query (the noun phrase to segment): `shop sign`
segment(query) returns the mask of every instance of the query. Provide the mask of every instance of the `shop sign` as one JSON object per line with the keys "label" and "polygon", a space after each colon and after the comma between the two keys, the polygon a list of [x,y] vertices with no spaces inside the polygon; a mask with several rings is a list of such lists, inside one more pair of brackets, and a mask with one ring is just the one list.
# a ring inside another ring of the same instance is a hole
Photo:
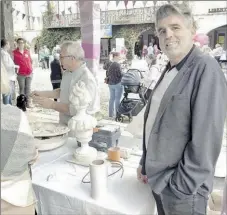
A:
{"label": "shop sign", "polygon": [[227,7],[225,8],[215,8],[209,9],[208,13],[216,13],[223,12],[227,12]]}

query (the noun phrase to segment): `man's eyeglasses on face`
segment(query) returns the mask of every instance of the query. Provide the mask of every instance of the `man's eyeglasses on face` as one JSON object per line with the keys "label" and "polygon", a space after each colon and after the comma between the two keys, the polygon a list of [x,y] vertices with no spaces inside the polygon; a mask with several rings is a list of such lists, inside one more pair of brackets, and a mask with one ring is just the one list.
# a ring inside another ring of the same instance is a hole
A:
{"label": "man's eyeglasses on face", "polygon": [[61,56],[60,54],[60,59],[68,58],[72,58],[73,59],[74,58],[75,60],[75,56],[71,55]]}

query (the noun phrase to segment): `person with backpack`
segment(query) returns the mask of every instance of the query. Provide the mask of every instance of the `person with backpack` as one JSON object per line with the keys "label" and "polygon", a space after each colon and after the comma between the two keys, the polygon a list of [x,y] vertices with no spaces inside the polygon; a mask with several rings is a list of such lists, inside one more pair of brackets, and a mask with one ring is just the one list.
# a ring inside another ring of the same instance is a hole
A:
{"label": "person with backpack", "polygon": [[105,66],[104,64],[104,69],[108,70],[106,72],[106,74],[105,83],[108,84],[109,88],[110,95],[109,104],[109,117],[111,117],[111,118],[116,116],[116,113],[120,103],[123,92],[123,86],[121,85],[121,81],[122,75],[121,66],[119,62],[120,60],[120,53],[116,52],[111,53],[113,57],[112,61],[107,62]]}

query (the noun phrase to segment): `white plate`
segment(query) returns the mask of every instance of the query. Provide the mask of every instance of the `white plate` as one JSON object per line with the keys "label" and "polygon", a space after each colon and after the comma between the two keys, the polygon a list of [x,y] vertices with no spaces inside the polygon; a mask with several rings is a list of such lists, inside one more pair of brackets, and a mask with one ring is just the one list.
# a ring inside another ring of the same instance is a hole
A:
{"label": "white plate", "polygon": [[34,139],[36,140],[36,143],[35,144],[38,149],[38,151],[47,151],[55,149],[60,147],[65,144],[67,140],[67,136],[65,135],[66,136],[52,137],[49,139],[42,140],[38,139]]}
{"label": "white plate", "polygon": [[32,122],[30,124],[34,137],[52,137],[65,134],[69,132],[70,130],[66,125],[58,124],[60,123],[44,122]]}
{"label": "white plate", "polygon": [[[79,165],[88,167],[89,165],[89,164],[82,162],[77,161],[74,156],[74,154],[71,159],[67,160],[67,162]],[[107,159],[108,156],[107,153],[98,151],[97,154],[97,158],[95,159]]]}

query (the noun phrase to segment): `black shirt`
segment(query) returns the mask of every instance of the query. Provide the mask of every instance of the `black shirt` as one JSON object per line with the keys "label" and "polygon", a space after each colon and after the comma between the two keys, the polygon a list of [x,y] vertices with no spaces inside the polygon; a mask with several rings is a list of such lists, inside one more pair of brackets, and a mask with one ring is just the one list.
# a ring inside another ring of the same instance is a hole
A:
{"label": "black shirt", "polygon": [[183,67],[183,66],[186,61],[193,50],[194,50],[195,46],[194,44],[193,46],[187,55],[177,64],[171,67],[170,62],[167,64],[167,70],[169,71],[173,69],[175,66],[178,71]]}
{"label": "black shirt", "polygon": [[111,85],[115,85],[121,82],[122,76],[121,65],[117,62],[110,62],[107,70],[106,75],[108,79],[108,84]]}
{"label": "black shirt", "polygon": [[51,62],[50,66],[51,70],[51,76],[50,74],[51,81],[61,80],[62,78],[61,68],[59,60],[55,59]]}

